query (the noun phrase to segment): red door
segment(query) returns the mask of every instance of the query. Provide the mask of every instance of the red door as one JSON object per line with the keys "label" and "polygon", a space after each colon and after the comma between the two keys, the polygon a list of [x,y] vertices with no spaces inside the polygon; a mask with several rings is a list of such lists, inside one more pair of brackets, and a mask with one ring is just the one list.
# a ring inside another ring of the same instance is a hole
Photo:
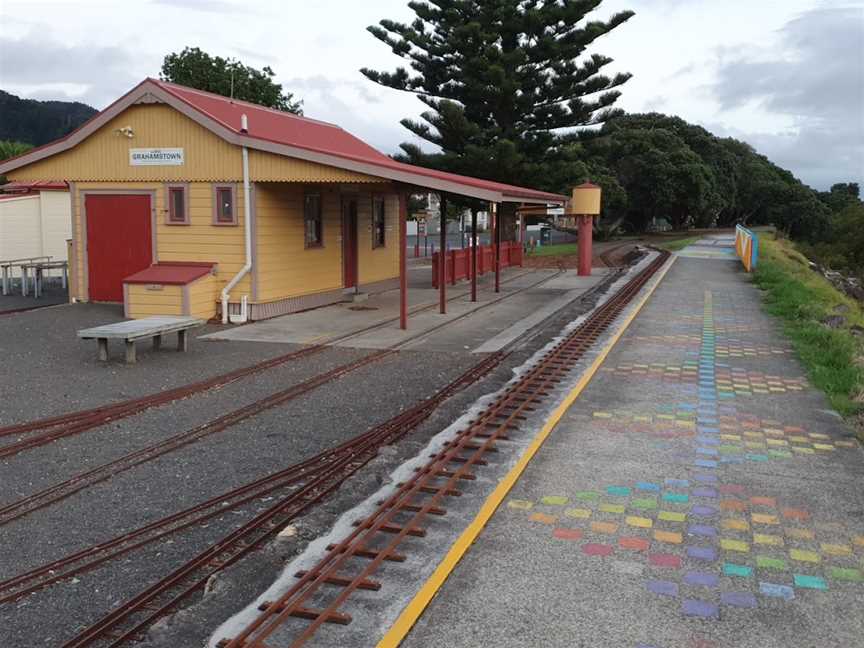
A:
{"label": "red door", "polygon": [[343,257],[343,282],[344,288],[352,288],[357,286],[357,261],[358,257],[357,244],[357,199],[344,199],[342,205],[343,218],[342,223]]}
{"label": "red door", "polygon": [[152,243],[151,199],[149,195],[85,195],[89,289],[90,301],[123,302],[123,279],[150,266],[153,262]]}

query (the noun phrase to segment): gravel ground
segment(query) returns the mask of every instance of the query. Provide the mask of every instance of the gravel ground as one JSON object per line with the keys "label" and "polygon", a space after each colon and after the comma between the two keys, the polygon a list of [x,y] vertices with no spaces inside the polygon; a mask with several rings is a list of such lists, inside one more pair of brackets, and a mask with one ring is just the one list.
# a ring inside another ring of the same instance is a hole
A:
{"label": "gravel ground", "polygon": [[[295,400],[189,446],[135,468],[0,529],[0,546],[17,547],[0,558],[0,580],[92,544],[105,540],[314,455],[389,418],[457,377],[480,359],[470,354],[402,352],[351,373]],[[64,306],[62,319],[39,311],[0,321],[0,350],[19,370],[8,394],[4,390],[0,424],[44,416],[156,391],[195,380],[292,350],[292,345],[245,343],[220,344],[219,353],[212,353],[212,342],[193,342],[187,355],[141,353],[138,366],[129,368],[116,359],[106,366],[95,362],[95,349],[74,339],[75,329],[121,319],[117,307],[94,305]],[[11,458],[0,464],[6,488],[0,497],[7,503],[128,452],[151,444],[338,365],[366,355],[368,351],[334,348],[236,383]],[[386,449],[326,503],[298,521],[296,536],[281,540],[231,569],[211,587],[203,601],[163,624],[155,635],[161,646],[198,646],[217,624],[273,578],[284,561],[331,525],[338,513],[369,495],[397,463],[416,453],[428,438],[462,413],[480,394],[492,391],[509,379],[511,367],[518,365],[547,339],[541,335],[478,385],[447,401],[428,422],[398,446]],[[111,563],[101,569],[0,608],[0,646],[55,646],[252,516],[258,509],[249,508],[213,520],[209,525]],[[547,333],[555,333],[587,306],[577,302],[547,323]],[[59,382],[54,366],[74,367],[81,380]],[[35,351],[34,335],[48,345],[48,350]],[[34,411],[32,393],[41,394]]]}
{"label": "gravel ground", "polygon": [[0,295],[0,314],[6,311],[39,306],[44,306],[60,304],[64,304],[68,302],[68,292],[59,286],[49,285],[44,287],[42,295],[39,299],[35,299],[32,295],[24,297],[20,293],[20,286],[16,285],[11,286],[9,295]]}

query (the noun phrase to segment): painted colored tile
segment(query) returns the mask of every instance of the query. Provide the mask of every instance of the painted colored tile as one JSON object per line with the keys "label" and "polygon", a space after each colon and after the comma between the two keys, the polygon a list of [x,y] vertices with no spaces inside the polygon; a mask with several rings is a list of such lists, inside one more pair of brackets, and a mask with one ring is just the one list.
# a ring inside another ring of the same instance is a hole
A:
{"label": "painted colored tile", "polygon": [[568,503],[568,498],[564,496],[546,496],[541,499],[541,503],[547,505],[564,505]]}
{"label": "painted colored tile", "polygon": [[745,531],[749,530],[750,526],[746,520],[739,518],[733,518],[724,518],[721,523],[722,528],[725,529],[739,531]]}
{"label": "painted colored tile", "polygon": [[791,587],[785,585],[766,582],[760,582],[759,585],[761,594],[771,597],[781,598],[787,601],[793,600],[795,598],[794,591]]}
{"label": "painted colored tile", "polygon": [[830,569],[831,577],[837,580],[856,582],[860,582],[863,580],[861,571],[857,569],[834,567]]}
{"label": "painted colored tile", "polygon": [[785,528],[784,530],[787,536],[797,539],[806,540],[810,540],[814,539],[815,535],[813,531],[809,529],[801,528]]}
{"label": "painted colored tile", "polygon": [[776,546],[783,546],[784,542],[782,537],[775,535],[765,534],[761,534],[757,533],[753,535],[753,541],[755,544]]}
{"label": "painted colored tile", "polygon": [[635,486],[638,490],[656,492],[660,492],[660,486],[657,484],[649,482],[636,482]]}
{"label": "painted colored tile", "polygon": [[710,498],[715,498],[719,495],[716,489],[709,487],[701,487],[693,490],[692,493],[694,496]]}
{"label": "painted colored tile", "polygon": [[845,545],[822,543],[821,545],[821,549],[823,553],[833,556],[852,556],[852,546]]}
{"label": "painted colored tile", "polygon": [[624,536],[619,538],[618,543],[621,548],[634,551],[646,551],[651,543],[647,539],[636,537]]}
{"label": "painted colored tile", "polygon": [[861,547],[864,547],[864,535],[858,535],[860,536],[855,536],[853,539],[853,543]]}
{"label": "painted colored tile", "polygon": [[672,581],[662,580],[648,580],[646,583],[646,587],[650,592],[661,595],[674,597],[678,597],[678,585]]}
{"label": "painted colored tile", "polygon": [[583,535],[582,531],[578,529],[556,528],[553,532],[553,538],[574,541],[581,539]]}
{"label": "painted colored tile", "polygon": [[787,508],[782,510],[782,516],[788,519],[806,520],[810,517],[808,512],[801,509]]}
{"label": "painted colored tile", "polygon": [[689,480],[667,478],[664,483],[667,487],[676,488],[689,488]]}
{"label": "painted colored tile", "polygon": [[649,510],[657,508],[657,503],[656,499],[652,498],[636,498],[630,502],[631,507],[642,510]]}
{"label": "painted colored tile", "polygon": [[629,525],[634,527],[645,528],[650,528],[653,524],[653,520],[649,518],[642,517],[636,516],[627,516],[624,521]]}
{"label": "painted colored tile", "polygon": [[750,498],[751,503],[758,506],[775,507],[776,505],[776,499],[772,497],[758,496],[754,496]]}
{"label": "painted colored tile", "polygon": [[720,501],[720,506],[721,510],[728,511],[732,511],[743,512],[748,508],[746,503],[740,500],[734,499],[725,499]]}
{"label": "painted colored tile", "polygon": [[545,524],[553,524],[557,521],[557,517],[538,512],[536,512],[529,516],[529,520]]}
{"label": "painted colored tile", "polygon": [[632,490],[629,487],[617,486],[610,486],[606,488],[607,494],[615,496],[628,496]]}
{"label": "painted colored tile", "polygon": [[524,500],[511,500],[507,503],[509,508],[524,510],[530,510],[533,506],[533,502]]}
{"label": "painted colored tile", "polygon": [[702,459],[696,459],[693,463],[696,467],[703,468],[715,468],[718,466],[718,462],[714,460]]}
{"label": "painted colored tile", "polygon": [[721,538],[720,542],[721,548],[728,551],[749,552],[749,547],[748,543],[741,541],[728,538]]}
{"label": "painted colored tile", "polygon": [[682,603],[682,613],[686,616],[691,616],[705,618],[719,619],[719,609],[717,605],[709,602],[692,599],[685,599]]}
{"label": "painted colored tile", "polygon": [[715,474],[705,473],[698,473],[694,475],[694,479],[702,483],[708,483],[713,484],[717,483],[718,479]]}
{"label": "painted colored tile", "polygon": [[790,558],[797,561],[817,563],[821,561],[821,556],[816,552],[792,548],[789,552]]}
{"label": "painted colored tile", "polygon": [[681,544],[683,540],[681,533],[658,530],[654,530],[654,538],[661,542],[672,544]]}
{"label": "painted colored tile", "polygon": [[582,550],[586,555],[595,556],[608,556],[612,554],[614,549],[613,547],[614,546],[596,543],[588,543],[582,546]]}
{"label": "painted colored tile", "polygon": [[691,508],[691,513],[698,516],[703,517],[713,517],[718,513],[718,509],[714,506],[698,504]]}
{"label": "painted colored tile", "polygon": [[649,554],[649,563],[654,566],[668,568],[673,568],[678,569],[681,565],[681,558],[673,554],[657,553]]}
{"label": "painted colored tile", "polygon": [[812,589],[827,590],[828,588],[827,584],[822,578],[810,575],[793,574],[793,581],[796,587]]}
{"label": "painted colored tile", "polygon": [[715,537],[717,534],[717,530],[714,526],[697,524],[693,524],[688,527],[687,531],[688,535],[706,537]]}
{"label": "painted colored tile", "polygon": [[719,583],[719,578],[714,574],[698,571],[689,571],[684,575],[683,580],[686,584],[693,586],[716,587]]}
{"label": "painted colored tile", "polygon": [[616,523],[595,521],[590,524],[591,531],[596,533],[609,534],[613,534],[617,532],[618,526]]}
{"label": "painted colored tile", "polygon": [[725,575],[742,577],[751,577],[753,571],[751,567],[727,562],[723,566],[723,572]]}
{"label": "painted colored tile", "polygon": [[784,560],[765,556],[757,556],[756,559],[757,567],[765,569],[771,569],[782,570],[786,569],[786,564]]}
{"label": "painted colored tile", "polygon": [[689,558],[696,560],[708,562],[714,562],[717,558],[717,552],[715,548],[711,547],[705,547],[693,546],[687,548],[687,554]]}
{"label": "painted colored tile", "polygon": [[617,514],[624,513],[626,507],[624,505],[604,503],[599,505],[598,509],[602,512],[611,513]]}
{"label": "painted colored tile", "polygon": [[595,491],[580,491],[575,494],[575,498],[584,501],[595,500],[599,498],[599,493]]}
{"label": "painted colored tile", "polygon": [[745,491],[745,487],[741,485],[735,484],[723,484],[718,487],[721,494],[743,494]]}
{"label": "painted colored tile", "polygon": [[686,514],[681,512],[665,511],[660,511],[658,514],[658,519],[666,521],[681,522],[686,521]]}
{"label": "painted colored tile", "polygon": [[761,524],[774,525],[779,524],[779,520],[777,516],[768,514],[756,513],[752,513],[751,518],[752,522]]}

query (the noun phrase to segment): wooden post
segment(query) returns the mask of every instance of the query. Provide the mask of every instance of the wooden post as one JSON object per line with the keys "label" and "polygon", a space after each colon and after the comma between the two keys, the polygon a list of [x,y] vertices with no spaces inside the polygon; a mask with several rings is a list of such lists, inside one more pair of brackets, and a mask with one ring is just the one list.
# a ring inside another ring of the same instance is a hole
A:
{"label": "wooden post", "polygon": [[407,196],[404,192],[399,194],[399,234],[400,244],[399,267],[400,299],[400,327],[403,331],[407,329],[407,281],[406,258],[407,232]]}
{"label": "wooden post", "polygon": [[447,205],[446,198],[446,194],[442,193],[439,200],[440,211],[439,226],[440,224],[439,241],[440,246],[439,267],[439,310],[440,314],[446,314],[446,236],[446,209]]}
{"label": "wooden post", "polygon": [[472,228],[471,233],[471,267],[470,271],[471,275],[471,302],[477,302],[477,240],[477,209],[472,207],[471,214],[471,224]]}

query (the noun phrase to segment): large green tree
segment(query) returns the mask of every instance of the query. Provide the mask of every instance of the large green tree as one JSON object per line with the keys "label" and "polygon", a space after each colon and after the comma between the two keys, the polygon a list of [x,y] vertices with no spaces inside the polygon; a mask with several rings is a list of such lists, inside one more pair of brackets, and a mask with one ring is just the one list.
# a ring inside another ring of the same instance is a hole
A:
{"label": "large green tree", "polygon": [[271,68],[266,66],[259,70],[246,65],[236,59],[213,56],[196,47],[186,47],[182,52],[169,54],[165,57],[160,74],[163,80],[297,114],[302,114],[302,101],[296,101],[292,93],[283,91],[282,85],[272,81],[275,74]]}
{"label": "large green tree", "polygon": [[362,68],[363,75],[384,86],[416,94],[427,107],[420,121],[405,119],[401,122],[410,132],[441,150],[426,154],[417,145],[403,144],[404,157],[414,163],[501,181],[560,191],[566,189],[580,170],[579,161],[569,154],[575,128],[602,123],[619,112],[612,108],[620,93],[617,89],[631,77],[627,74],[606,75],[600,72],[613,60],[600,54],[585,54],[594,41],[628,20],[633,12],[618,12],[606,20],[588,20],[587,16],[601,4],[600,0],[434,0],[407,3],[417,16],[409,25],[385,19],[367,29],[409,64],[389,73]]}

